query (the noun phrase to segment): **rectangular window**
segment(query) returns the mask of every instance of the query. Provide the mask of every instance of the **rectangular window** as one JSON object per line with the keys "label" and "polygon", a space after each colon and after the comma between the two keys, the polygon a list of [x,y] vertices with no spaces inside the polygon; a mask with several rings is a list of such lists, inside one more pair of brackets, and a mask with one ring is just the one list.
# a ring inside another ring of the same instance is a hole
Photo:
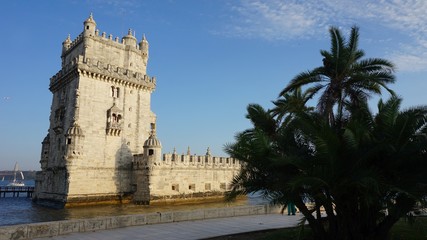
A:
{"label": "rectangular window", "polygon": [[179,193],[179,184],[172,184],[172,190],[174,191],[178,191]]}
{"label": "rectangular window", "polygon": [[211,190],[211,184],[209,183],[205,183],[205,190]]}
{"label": "rectangular window", "polygon": [[194,191],[195,191],[195,184],[190,184],[189,186],[189,190]]}
{"label": "rectangular window", "polygon": [[226,190],[226,183],[220,183],[220,190]]}

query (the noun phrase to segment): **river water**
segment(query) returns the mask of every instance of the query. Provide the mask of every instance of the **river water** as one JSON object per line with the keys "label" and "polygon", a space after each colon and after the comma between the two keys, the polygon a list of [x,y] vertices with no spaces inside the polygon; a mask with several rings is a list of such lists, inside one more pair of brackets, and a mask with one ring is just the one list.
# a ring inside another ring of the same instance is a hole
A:
{"label": "river water", "polygon": [[[248,196],[247,200],[241,200],[231,203],[220,202],[210,203],[170,205],[164,206],[149,206],[129,204],[100,206],[79,207],[64,209],[53,209],[40,206],[33,203],[30,198],[22,197],[5,197],[7,198],[0,197],[0,226],[21,224],[51,221],[89,218],[105,216],[112,216],[136,214],[141,214],[155,212],[184,211],[207,208],[214,208],[232,206],[262,204],[266,202],[258,195],[254,194]],[[34,186],[34,181],[26,181],[26,186]],[[8,182],[0,182],[0,186],[5,186]],[[21,195],[26,197],[26,194]]]}

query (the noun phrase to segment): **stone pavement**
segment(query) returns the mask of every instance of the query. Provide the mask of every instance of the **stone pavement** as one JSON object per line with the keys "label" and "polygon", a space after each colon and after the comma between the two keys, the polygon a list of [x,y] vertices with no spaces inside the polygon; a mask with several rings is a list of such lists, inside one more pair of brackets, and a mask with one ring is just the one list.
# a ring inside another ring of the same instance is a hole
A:
{"label": "stone pavement", "polygon": [[175,222],[169,223],[146,225],[90,232],[80,233],[73,233],[66,235],[37,239],[47,239],[51,240],[62,239],[101,240],[107,240],[111,239],[118,240],[122,239],[165,240],[179,240],[202,239],[225,235],[247,232],[296,226],[302,217],[301,213],[294,216],[283,215],[276,213],[275,214],[255,215],[224,218],[219,218],[203,220]]}

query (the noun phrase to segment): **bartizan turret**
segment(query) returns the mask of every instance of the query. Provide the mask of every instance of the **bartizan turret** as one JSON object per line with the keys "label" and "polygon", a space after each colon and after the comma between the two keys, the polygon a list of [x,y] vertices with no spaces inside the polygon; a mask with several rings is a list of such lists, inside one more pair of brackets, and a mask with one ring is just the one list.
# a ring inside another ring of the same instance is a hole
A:
{"label": "bartizan turret", "polygon": [[147,66],[147,64],[149,56],[149,44],[146,38],[145,34],[144,34],[142,39],[139,44],[140,51],[142,52],[143,60],[145,66]]}
{"label": "bartizan turret", "polygon": [[133,29],[129,29],[128,32],[128,34],[122,38],[122,41],[124,45],[136,48],[137,44],[136,45],[137,41],[137,40],[135,36],[133,35],[132,30]]}
{"label": "bartizan turret", "polygon": [[133,197],[134,203],[138,204],[142,204],[146,205],[150,203],[151,189],[152,177],[156,178],[152,171],[154,167],[161,164],[161,149],[162,147],[160,141],[157,139],[155,123],[151,123],[151,132],[150,136],[144,143],[143,150],[143,154],[135,155],[134,158],[133,168],[134,174],[134,180],[135,192]]}
{"label": "bartizan turret", "polygon": [[94,19],[92,14],[90,14],[89,18],[84,21],[84,28],[83,35],[84,37],[91,36],[95,36],[96,27],[96,23]]}

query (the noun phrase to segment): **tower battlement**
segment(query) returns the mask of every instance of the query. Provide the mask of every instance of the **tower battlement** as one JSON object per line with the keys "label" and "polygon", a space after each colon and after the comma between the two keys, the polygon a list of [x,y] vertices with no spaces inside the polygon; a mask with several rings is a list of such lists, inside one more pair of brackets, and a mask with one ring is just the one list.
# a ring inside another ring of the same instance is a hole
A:
{"label": "tower battlement", "polygon": [[100,80],[115,83],[121,85],[126,85],[130,87],[138,88],[147,90],[154,91],[156,84],[156,78],[147,75],[140,72],[135,72],[129,69],[124,68],[88,58],[86,58],[80,55],[73,59],[67,64],[62,67],[55,75],[50,78],[50,88],[52,92],[63,84],[61,81],[68,75],[72,74],[76,71],[84,75],[90,75],[94,78]]}
{"label": "tower battlement", "polygon": [[163,154],[163,161],[159,164],[163,165],[167,165],[179,167],[184,167],[207,168],[216,168],[220,169],[227,168],[235,168],[240,169],[240,163],[237,159],[226,157],[220,157],[201,155],[187,155],[181,154],[183,155],[171,154]]}
{"label": "tower battlement", "polygon": [[82,56],[86,59],[90,59],[95,62],[98,61],[103,62],[136,72],[139,72],[145,75],[149,56],[149,44],[144,34],[138,44],[137,40],[131,29],[128,30],[128,34],[122,37],[120,42],[117,36],[113,41],[113,34],[108,35],[104,32],[100,35],[95,21],[92,15],[84,22],[83,32],[77,36],[73,41],[69,35],[62,44],[62,51],[61,58],[62,62],[61,66],[63,67],[74,61],[77,56]]}
{"label": "tower battlement", "polygon": [[132,33],[132,29],[128,29],[128,35],[123,36],[120,41],[117,35],[113,40],[113,35],[108,33],[108,37],[105,31],[100,36],[98,28],[95,32],[95,35],[91,36],[86,36],[82,33],[77,36],[74,40],[71,40],[70,34],[63,43],[63,50],[62,54],[65,55],[72,51],[74,47],[78,46],[83,41],[85,37],[88,37],[99,41],[103,41],[106,44],[122,49],[126,48],[127,45],[132,49],[141,51],[141,55],[145,55],[149,53],[144,48],[144,41],[147,41],[144,34],[139,44],[137,44],[136,36]]}
{"label": "tower battlement", "polygon": [[162,159],[159,161],[146,161],[149,159],[143,154],[135,155],[134,165],[140,167],[147,167],[145,166],[154,167],[159,167],[163,166],[173,168],[187,168],[191,169],[198,168],[203,169],[207,168],[212,169],[230,169],[234,168],[239,170],[241,168],[240,161],[234,158],[226,157],[218,157],[207,155],[196,155],[184,154],[168,153],[162,155]]}

